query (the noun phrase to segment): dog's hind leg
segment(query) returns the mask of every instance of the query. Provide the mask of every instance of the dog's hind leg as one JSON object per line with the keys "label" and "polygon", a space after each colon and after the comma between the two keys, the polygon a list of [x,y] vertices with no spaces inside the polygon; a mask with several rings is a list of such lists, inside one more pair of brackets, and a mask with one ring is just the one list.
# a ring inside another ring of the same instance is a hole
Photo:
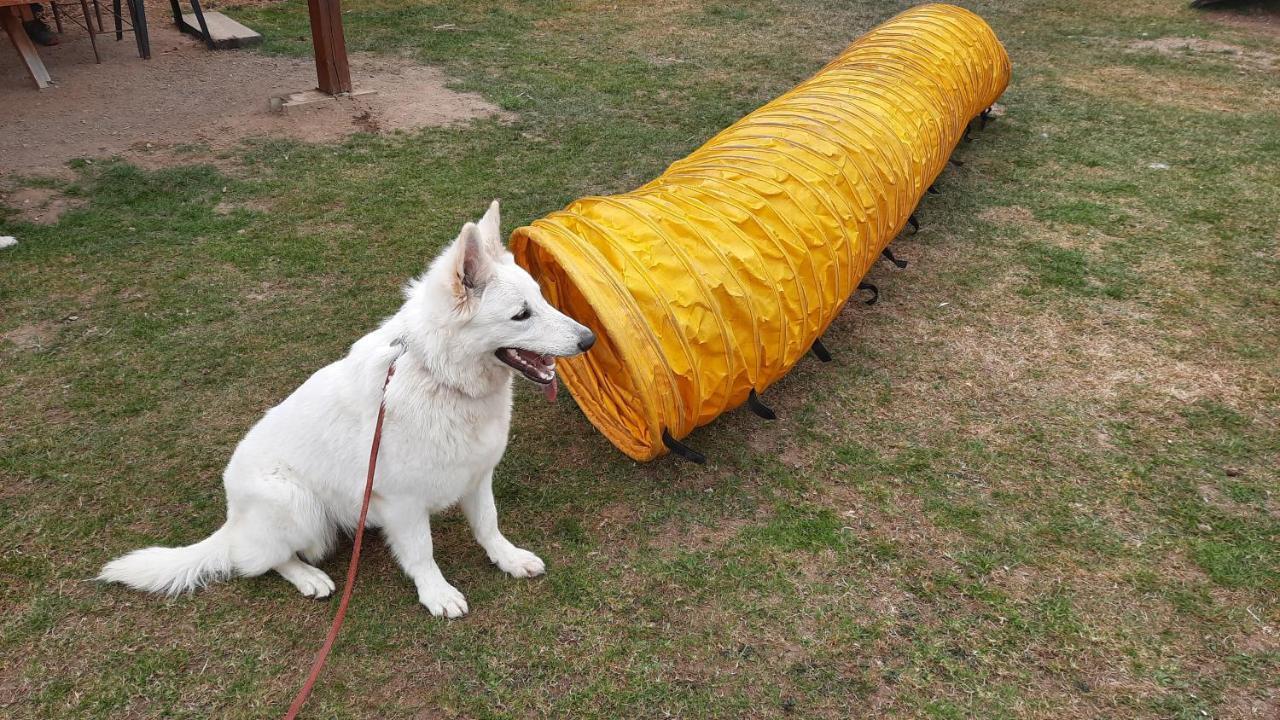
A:
{"label": "dog's hind leg", "polygon": [[326,598],[335,590],[335,583],[325,572],[295,557],[273,568],[277,572],[296,587],[303,596],[319,599]]}
{"label": "dog's hind leg", "polygon": [[323,598],[334,592],[335,584],[323,571],[300,560],[297,553],[305,553],[309,557],[322,554],[332,544],[333,530],[320,501],[315,495],[292,480],[288,474],[279,470],[256,477],[249,483],[228,484],[229,526],[233,529],[231,549],[232,562],[237,573],[246,576],[257,576],[274,569],[305,596]]}

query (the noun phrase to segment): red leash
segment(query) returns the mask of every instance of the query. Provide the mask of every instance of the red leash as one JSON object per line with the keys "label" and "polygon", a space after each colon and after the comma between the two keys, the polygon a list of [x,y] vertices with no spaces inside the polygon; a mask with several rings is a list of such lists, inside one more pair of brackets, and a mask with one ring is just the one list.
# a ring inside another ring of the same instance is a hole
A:
{"label": "red leash", "polygon": [[285,716],[285,720],[294,720],[309,697],[328,657],[343,623],[356,578],[367,514],[371,500],[372,490],[385,413],[385,400],[386,390],[395,371],[395,362],[400,358],[398,353],[388,368],[384,384],[371,447],[363,499],[354,537],[353,549],[342,597],[324,643],[316,657],[306,681],[294,699]]}

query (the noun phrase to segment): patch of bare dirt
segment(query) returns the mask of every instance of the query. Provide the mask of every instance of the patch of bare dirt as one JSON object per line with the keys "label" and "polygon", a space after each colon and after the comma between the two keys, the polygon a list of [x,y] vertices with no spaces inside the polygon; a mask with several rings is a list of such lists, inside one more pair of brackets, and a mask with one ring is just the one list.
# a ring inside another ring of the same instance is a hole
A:
{"label": "patch of bare dirt", "polygon": [[1260,654],[1280,651],[1280,635],[1275,628],[1269,625],[1262,625],[1256,629],[1239,635],[1235,639],[1235,649],[1245,654]]}
{"label": "patch of bare dirt", "polygon": [[1262,70],[1268,70],[1274,68],[1280,56],[1272,52],[1248,49],[1235,45],[1218,41],[1199,38],[1165,37],[1148,40],[1135,41],[1127,45],[1128,51],[1145,52],[1154,52],[1161,55],[1174,57],[1211,58],[1226,59],[1238,67]]}
{"label": "patch of bare dirt", "polygon": [[69,197],[55,189],[35,187],[18,189],[8,192],[0,191],[0,202],[16,210],[19,219],[29,223],[46,225],[56,223],[63,213],[71,209],[81,207],[85,204],[82,199]]}
{"label": "patch of bare dirt", "polygon": [[751,517],[725,517],[717,519],[714,526],[689,522],[684,520],[673,520],[656,529],[649,541],[650,547],[665,553],[684,550],[691,551],[714,549],[725,546],[745,528],[760,525],[767,519],[768,515],[762,511]]}
{"label": "patch of bare dirt", "polygon": [[624,502],[616,502],[605,506],[596,514],[593,520],[596,524],[596,529],[609,533],[623,530],[635,523],[638,519],[637,509],[633,504]]}
{"label": "patch of bare dirt", "polygon": [[[747,442],[752,451],[760,455],[776,457],[787,468],[795,470],[812,466],[821,452],[814,445],[800,442],[794,438],[793,428],[788,427],[787,432],[769,433],[746,433]],[[779,393],[778,401],[773,403],[777,410],[793,410],[799,404],[795,394],[787,397]],[[780,422],[785,422],[788,416],[779,413]]]}
{"label": "patch of bare dirt", "polygon": [[285,137],[310,142],[331,142],[356,132],[383,132],[449,124],[499,113],[499,109],[477,95],[448,89],[448,78],[437,69],[399,60],[362,55],[351,56],[352,74],[357,90],[373,90],[376,94],[325,102],[286,114],[270,111],[269,98],[316,87],[315,67],[311,59],[281,58],[248,51],[212,51],[153,17],[151,28],[152,59],[139,60],[131,42],[100,41],[101,64],[95,64],[87,36],[68,32],[59,46],[41,48],[41,55],[57,86],[38,92],[13,54],[0,54],[0,107],[6,132],[0,142],[0,173],[54,174],[72,158],[122,156],[145,165],[192,161],[192,148],[214,151],[236,146],[242,139],[264,136]]}
{"label": "patch of bare dirt", "polygon": [[57,335],[57,327],[53,323],[43,322],[19,326],[0,335],[0,338],[16,346],[22,350],[39,350],[49,346]]}
{"label": "patch of bare dirt", "polygon": [[1003,225],[1022,225],[1035,222],[1033,214],[1026,208],[1018,206],[988,207],[979,213],[979,218],[985,221]]}
{"label": "patch of bare dirt", "polygon": [[1268,7],[1262,6],[1219,9],[1211,9],[1204,12],[1204,17],[1231,28],[1243,30],[1268,36],[1280,40],[1280,7],[1274,6]]}
{"label": "patch of bare dirt", "polygon": [[1203,484],[1198,487],[1198,493],[1205,504],[1232,515],[1243,517],[1251,517],[1260,511],[1280,520],[1280,503],[1273,497],[1268,497],[1265,502],[1258,507],[1245,503],[1238,502],[1230,498],[1217,487],[1207,484]]}
{"label": "patch of bare dirt", "polygon": [[272,280],[260,282],[255,288],[247,291],[244,295],[245,299],[253,303],[269,302],[273,301],[277,298],[291,293],[290,288],[284,283]]}
{"label": "patch of bare dirt", "polygon": [[1248,697],[1243,693],[1238,693],[1226,699],[1218,717],[1224,720],[1263,720],[1280,717],[1280,690],[1272,688],[1259,688],[1258,693],[1263,696]]}
{"label": "patch of bare dirt", "polygon": [[268,213],[272,208],[272,203],[268,200],[260,198],[256,198],[241,202],[234,203],[225,201],[219,202],[214,208],[214,212],[219,215],[232,215],[236,210],[243,209],[258,213]]}

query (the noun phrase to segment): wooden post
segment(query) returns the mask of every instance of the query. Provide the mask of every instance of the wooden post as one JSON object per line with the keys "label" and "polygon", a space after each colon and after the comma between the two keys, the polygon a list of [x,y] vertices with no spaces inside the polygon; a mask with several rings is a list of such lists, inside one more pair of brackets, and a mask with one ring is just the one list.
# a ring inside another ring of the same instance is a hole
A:
{"label": "wooden post", "polygon": [[34,45],[27,35],[23,25],[22,16],[15,2],[0,3],[0,21],[36,85],[40,90],[49,87],[51,80],[49,73],[43,64]]}
{"label": "wooden post", "polygon": [[319,90],[330,95],[353,92],[341,15],[340,0],[308,0],[309,11]]}

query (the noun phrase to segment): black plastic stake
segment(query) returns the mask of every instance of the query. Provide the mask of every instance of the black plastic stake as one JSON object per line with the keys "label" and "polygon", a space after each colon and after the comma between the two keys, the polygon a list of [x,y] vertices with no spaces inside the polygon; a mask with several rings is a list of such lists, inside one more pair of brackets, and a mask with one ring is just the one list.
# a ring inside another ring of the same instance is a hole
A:
{"label": "black plastic stake", "polygon": [[748,408],[755,414],[765,420],[776,420],[777,417],[775,412],[761,401],[755,389],[752,389],[747,400]]}
{"label": "black plastic stake", "polygon": [[665,446],[673,453],[691,462],[701,465],[707,463],[707,458],[702,454],[674,439],[670,434],[668,430],[664,429],[662,439]]}
{"label": "black plastic stake", "polygon": [[890,262],[900,269],[905,269],[908,265],[908,261],[895,257],[894,253],[887,247],[882,250],[881,256]]}
{"label": "black plastic stake", "polygon": [[832,357],[820,338],[815,340],[811,348],[811,350],[816,357],[822,362],[830,362]]}
{"label": "black plastic stake", "polygon": [[873,305],[878,301],[879,293],[877,286],[871,283],[865,282],[861,282],[858,287],[858,290],[869,290],[872,294],[871,299],[865,301],[865,305]]}

